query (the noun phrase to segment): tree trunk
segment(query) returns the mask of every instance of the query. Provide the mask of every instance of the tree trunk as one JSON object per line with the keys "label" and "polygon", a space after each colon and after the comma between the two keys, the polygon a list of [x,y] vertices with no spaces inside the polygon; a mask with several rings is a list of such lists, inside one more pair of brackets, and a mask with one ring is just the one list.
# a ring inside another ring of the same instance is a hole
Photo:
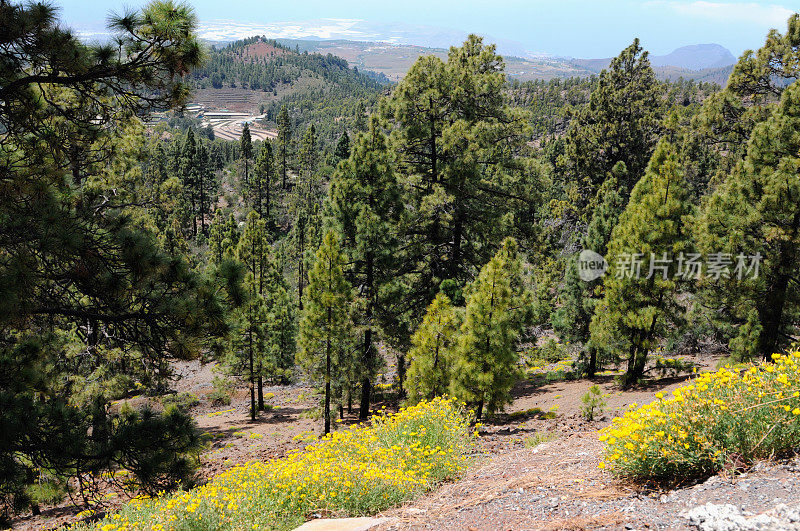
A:
{"label": "tree trunk", "polygon": [[271,184],[269,175],[268,177],[267,175],[265,188],[264,193],[265,191],[265,217],[269,220],[270,214],[270,186]]}
{"label": "tree trunk", "polygon": [[298,227],[299,248],[298,257],[298,299],[299,311],[302,312],[303,310],[304,265],[304,239],[305,229],[304,224],[299,226]]}
{"label": "tree trunk", "polygon": [[[648,354],[648,350],[643,346],[654,334],[658,318],[658,314],[654,314],[649,329],[645,330],[640,329],[636,331],[636,336],[632,342],[631,347],[632,352],[629,357],[628,364],[628,368],[625,376],[624,387],[629,387],[637,382],[643,376]],[[660,293],[655,306],[660,308],[664,297],[664,293]],[[653,286],[653,279],[651,277],[648,290]]]}
{"label": "tree trunk", "polygon": [[459,184],[457,190],[457,195],[454,199],[453,230],[451,257],[449,268],[449,278],[453,279],[457,279],[460,271],[462,258],[461,253],[461,249],[463,234],[464,217],[462,210],[462,200],[464,184],[464,179],[462,175],[459,180]]}
{"label": "tree trunk", "polygon": [[800,228],[800,209],[794,216],[789,238],[779,243],[779,257],[774,280],[771,284],[764,298],[765,303],[759,310],[759,315],[762,326],[762,330],[759,340],[759,350],[765,360],[770,362],[772,354],[776,353],[778,349],[785,304],[792,271],[796,261],[797,249],[794,243]]}
{"label": "tree trunk", "polygon": [[477,407],[476,418],[477,420],[481,420],[483,411],[484,403],[484,402],[483,398],[481,398],[478,403]]}
{"label": "tree trunk", "polygon": [[[208,236],[207,235],[205,220],[205,205],[206,203],[205,196],[204,179],[201,173],[199,178],[200,192],[200,209],[201,227],[201,231],[204,236]],[[204,168],[201,172],[205,170]]]}
{"label": "tree trunk", "polygon": [[326,365],[324,411],[324,434],[330,433],[330,404],[331,382],[331,348],[330,327],[332,320],[332,311],[330,307],[328,309],[328,326],[329,328],[326,340]]}
{"label": "tree trunk", "polygon": [[359,414],[359,420],[365,420],[368,418],[370,410],[371,392],[372,385],[369,377],[364,377],[362,381],[362,388],[360,405]]}
{"label": "tree trunk", "polygon": [[254,376],[253,342],[252,333],[252,310],[250,310],[250,318],[251,318],[249,330],[249,377],[250,399],[250,412],[251,420],[255,422],[256,414],[255,387]]}
{"label": "tree trunk", "polygon": [[629,356],[627,362],[627,368],[624,380],[623,388],[624,386],[626,388],[631,386],[635,380],[633,375],[635,368],[637,352],[637,348],[631,344]]}
{"label": "tree trunk", "polygon": [[363,364],[364,376],[362,380],[362,388],[361,401],[359,415],[359,420],[367,420],[370,408],[371,373],[374,362],[374,353],[372,341],[372,323],[374,299],[374,257],[372,252],[367,252],[366,259],[365,273],[366,275],[365,284],[367,292],[367,304],[365,312],[366,326],[364,333],[363,358]]}
{"label": "tree trunk", "polygon": [[265,407],[263,389],[263,377],[261,373],[260,375],[261,370],[259,368],[259,372],[257,380],[258,394],[258,411],[264,411]]}
{"label": "tree trunk", "polygon": [[255,209],[259,216],[263,218],[264,217],[263,208],[263,192],[261,182],[259,178],[257,182],[256,198],[256,202]]}
{"label": "tree trunk", "polygon": [[282,187],[285,191],[287,187],[287,156],[285,143],[282,143],[281,153],[282,157],[282,168],[281,166],[282,174]]}
{"label": "tree trunk", "polygon": [[405,354],[397,354],[397,366],[398,382],[399,390],[398,388],[399,398],[405,398],[405,390],[404,385],[406,369],[405,364]]}
{"label": "tree trunk", "polygon": [[193,229],[193,236],[197,236],[197,216],[196,199],[194,191],[192,191],[191,196],[191,208]]}
{"label": "tree trunk", "polygon": [[595,375],[597,370],[597,349],[591,345],[589,348],[589,362],[587,368],[587,376],[592,379]]}
{"label": "tree trunk", "polygon": [[633,383],[639,381],[643,376],[647,358],[647,352],[644,348],[639,349],[636,357],[636,361],[634,366],[633,377]]}

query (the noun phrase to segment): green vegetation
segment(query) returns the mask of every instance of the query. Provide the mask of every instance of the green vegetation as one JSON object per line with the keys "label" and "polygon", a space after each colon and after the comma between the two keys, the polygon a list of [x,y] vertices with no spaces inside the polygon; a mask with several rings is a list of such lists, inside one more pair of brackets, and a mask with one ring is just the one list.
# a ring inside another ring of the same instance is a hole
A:
{"label": "green vegetation", "polygon": [[207,395],[209,400],[215,405],[228,405],[231,403],[234,386],[233,382],[229,379],[216,375],[212,381],[213,390]]}
{"label": "green vegetation", "polygon": [[[620,368],[626,388],[654,375],[675,376],[695,368],[681,356],[702,352],[705,343],[721,344],[736,363],[785,352],[800,331],[800,201],[800,71],[800,14],[790,17],[786,33],[772,31],[761,49],[742,55],[725,88],[684,81],[660,83],[637,39],[594,78],[508,84],[504,58],[475,34],[445,53],[420,57],[394,87],[348,67],[343,58],[304,52],[258,37],[203,51],[194,34],[197,22],[189,6],[156,0],[139,11],[111,19],[115,45],[83,45],[60,25],[51,6],[0,2],[0,18],[9,29],[0,54],[0,514],[2,521],[72,491],[86,503],[101,503],[104,486],[150,494],[190,484],[202,440],[189,413],[197,397],[172,391],[178,359],[215,363],[212,404],[231,404],[236,384],[248,385],[250,422],[267,416],[265,385],[291,383],[314,386],[322,407],[304,414],[322,420],[320,432],[331,433],[336,410],[367,420],[378,402],[423,404],[368,428],[341,432],[284,461],[242,467],[198,490],[134,504],[123,512],[133,528],[179,516],[187,528],[200,525],[293,525],[316,510],[360,515],[400,502],[453,475],[465,462],[468,420],[444,395],[453,396],[478,418],[502,412],[522,378],[529,387]],[[796,358],[782,358],[743,374],[697,379],[709,389],[679,393],[703,411],[704,419],[688,416],[677,398],[645,410],[653,426],[624,421],[628,434],[614,436],[609,459],[623,476],[661,478],[712,473],[736,453],[748,462],[795,443],[793,387],[781,388]],[[246,124],[238,141],[223,141],[180,108],[202,88],[263,94],[261,124]],[[602,414],[603,398],[595,385],[584,399],[587,419]],[[594,250],[592,265],[611,267],[604,275],[587,278],[580,250]],[[751,422],[736,431],[731,411],[714,402],[724,396]],[[509,414],[511,420],[556,417],[555,408]],[[257,141],[256,125],[277,128],[277,139]],[[789,413],[768,406],[764,392],[791,406]],[[647,431],[648,448],[630,437],[639,429]],[[689,427],[700,437],[677,444]]]}
{"label": "green vegetation", "polygon": [[161,403],[164,408],[175,407],[181,410],[187,411],[200,404],[200,399],[194,394],[186,392],[182,392],[178,393],[165,395],[160,398]]}
{"label": "green vegetation", "polygon": [[[662,141],[655,151],[646,173],[633,189],[630,200],[613,231],[607,256],[608,262],[617,265],[616,275],[604,279],[604,298],[597,304],[590,328],[592,345],[600,345],[611,355],[627,359],[626,385],[634,383],[643,375],[648,355],[669,325],[674,325],[681,315],[681,307],[677,300],[677,266],[667,259],[687,250],[687,238],[682,219],[690,213],[690,205],[687,201],[684,181],[672,146]],[[631,258],[629,263],[624,263],[624,256],[634,256],[650,257],[641,268],[648,267],[647,274],[640,270],[633,270],[636,266]]]}
{"label": "green vegetation", "polygon": [[291,529],[302,523],[311,512],[319,511],[333,515],[369,515],[398,504],[432,488],[442,481],[458,476],[470,461],[468,456],[474,435],[470,428],[470,419],[450,400],[438,398],[401,411],[394,415],[375,417],[371,427],[358,427],[330,434],[318,442],[285,458],[268,462],[253,462],[230,469],[203,486],[167,497],[136,500],[91,528],[107,531],[122,529]]}
{"label": "green vegetation", "polygon": [[657,401],[626,413],[624,417],[614,419],[612,426],[604,430],[600,439],[606,443],[605,460],[601,465],[624,477],[639,481],[650,480],[669,483],[675,483],[708,476],[726,467],[748,467],[758,460],[791,454],[800,441],[800,352],[783,356],[775,354],[771,363],[733,368],[725,367],[714,373],[703,373],[689,385],[675,390],[670,398],[659,393]]}
{"label": "green vegetation", "polygon": [[445,293],[439,293],[430,305],[422,322],[412,337],[412,347],[409,351],[410,365],[407,375],[406,385],[410,400],[417,400],[442,394],[448,389],[453,378],[453,366],[456,354],[455,350],[459,325],[458,315]]}
{"label": "green vegetation", "polygon": [[581,415],[587,420],[591,421],[602,415],[606,405],[605,399],[603,397],[602,392],[599,386],[595,384],[590,387],[586,393],[581,398],[582,405],[581,408]]}
{"label": "green vegetation", "polygon": [[156,107],[180,104],[188,96],[180,75],[203,61],[193,32],[197,22],[190,8],[160,1],[147,4],[142,13],[111,17],[110,29],[120,41],[115,45],[86,46],[58,25],[53,6],[41,4],[0,4],[6,44],[0,54],[1,143],[0,246],[0,445],[0,519],[43,498],[43,490],[33,494],[27,487],[54,477],[59,484],[71,479],[79,495],[90,498],[96,494],[100,473],[126,467],[143,493],[173,488],[190,476],[195,463],[190,454],[200,446],[190,416],[171,407],[160,413],[149,409],[109,408],[110,401],[123,395],[137,383],[163,389],[168,358],[196,356],[203,338],[223,335],[221,303],[205,278],[191,269],[186,257],[161,244],[153,229],[167,212],[145,211],[132,205],[158,200],[163,188],[147,186],[139,165],[141,126],[130,117]]}
{"label": "green vegetation", "polygon": [[342,392],[344,387],[352,382],[348,373],[353,363],[350,357],[351,349],[349,344],[350,336],[348,313],[352,302],[352,289],[344,277],[342,269],[344,262],[336,235],[330,230],[325,236],[322,244],[317,252],[313,267],[309,274],[309,283],[299,329],[300,339],[300,350],[298,354],[298,360],[305,370],[324,390],[324,433],[330,433],[331,417],[330,411],[332,392]]}
{"label": "green vegetation", "polygon": [[524,442],[525,448],[534,448],[540,445],[551,441],[556,439],[556,437],[553,433],[541,431],[537,431],[532,436],[525,438]]}
{"label": "green vegetation", "polygon": [[453,366],[451,388],[454,395],[470,403],[477,404],[477,418],[481,420],[484,404],[489,413],[495,412],[511,401],[510,390],[519,378],[518,357],[515,347],[524,318],[527,304],[522,284],[521,265],[517,255],[517,243],[509,237],[495,256],[482,269],[477,279],[469,286],[463,323],[460,329]]}

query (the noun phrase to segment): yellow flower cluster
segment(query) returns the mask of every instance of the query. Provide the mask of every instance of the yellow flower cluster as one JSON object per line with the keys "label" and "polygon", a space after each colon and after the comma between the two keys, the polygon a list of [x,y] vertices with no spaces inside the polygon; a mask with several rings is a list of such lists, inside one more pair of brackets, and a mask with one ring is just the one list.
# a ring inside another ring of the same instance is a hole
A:
{"label": "yellow flower cluster", "polygon": [[304,450],[294,452],[285,458],[266,462],[252,462],[230,469],[203,486],[167,497],[132,502],[121,511],[97,524],[97,529],[108,531],[143,529],[274,529],[291,528],[314,514],[339,514],[356,515],[371,514],[403,501],[462,471],[468,463],[468,453],[473,441],[469,419],[452,399],[438,398],[402,410],[394,415],[378,415],[369,426],[361,426],[330,434]]}
{"label": "yellow flower cluster", "polygon": [[657,392],[655,402],[627,411],[623,417],[614,419],[611,426],[602,430],[599,439],[605,443],[605,461],[600,464],[601,468],[609,468],[619,475],[637,480],[679,481],[689,478],[706,476],[717,472],[734,454],[738,463],[746,464],[774,455],[784,454],[800,443],[800,352],[787,355],[773,354],[773,361],[755,365],[727,366],[713,373],[701,373],[686,386],[677,389],[669,396]]}

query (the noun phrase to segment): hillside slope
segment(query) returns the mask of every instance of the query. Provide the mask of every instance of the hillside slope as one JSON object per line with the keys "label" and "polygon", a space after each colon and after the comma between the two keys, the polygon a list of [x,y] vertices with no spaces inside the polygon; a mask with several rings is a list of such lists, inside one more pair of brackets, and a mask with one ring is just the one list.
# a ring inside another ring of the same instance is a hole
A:
{"label": "hillside slope", "polygon": [[[338,40],[310,40],[278,39],[279,44],[304,52],[336,55],[346,60],[350,66],[362,72],[369,71],[392,81],[400,80],[419,56],[432,55],[445,59],[448,51],[442,48],[428,48],[414,45]],[[710,82],[724,85],[731,71],[734,58],[728,50],[716,44],[685,46],[663,56],[650,56],[658,79],[674,81],[681,77],[697,81]],[[598,73],[610,65],[610,58],[592,59],[568,59],[544,56],[534,58],[505,55],[508,78],[513,81],[551,80],[556,78],[587,77]]]}
{"label": "hillside slope", "polygon": [[352,123],[376,100],[387,80],[374,75],[368,75],[350,67],[346,60],[330,54],[313,53],[260,37],[252,37],[210,50],[205,65],[192,74],[195,89],[192,102],[201,119],[205,113],[226,112],[237,113],[224,123],[235,134],[235,126],[243,121],[262,120],[267,128],[274,128],[274,121],[281,106],[288,105],[295,130],[304,129],[306,124],[314,123],[322,140],[332,140],[340,135],[343,128]]}
{"label": "hillside slope", "polygon": [[[289,47],[295,47],[301,51],[333,54],[346,60],[350,65],[361,70],[368,70],[384,75],[393,82],[402,78],[417,58],[422,55],[434,55],[444,59],[447,55],[447,50],[443,48],[431,48],[413,45],[341,40],[329,40],[325,41],[282,39],[277,41]],[[558,58],[524,58],[505,55],[508,77],[519,81],[573,77],[591,75],[591,71]]]}

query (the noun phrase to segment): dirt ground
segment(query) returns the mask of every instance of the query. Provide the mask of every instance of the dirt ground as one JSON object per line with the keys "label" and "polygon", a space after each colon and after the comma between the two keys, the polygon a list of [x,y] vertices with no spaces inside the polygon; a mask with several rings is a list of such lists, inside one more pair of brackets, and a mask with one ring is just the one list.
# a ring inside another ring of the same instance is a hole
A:
{"label": "dirt ground", "polygon": [[[800,500],[800,476],[784,463],[759,472],[772,487],[767,494],[750,488],[751,497],[744,501],[740,478],[727,478],[700,491],[694,486],[665,493],[642,492],[616,482],[610,475],[597,468],[602,448],[596,432],[631,405],[652,401],[657,391],[669,391],[685,383],[688,376],[657,380],[623,393],[610,374],[592,379],[547,382],[541,375],[522,382],[514,390],[514,401],[505,412],[485,421],[475,452],[475,464],[465,478],[439,488],[425,497],[385,513],[390,519],[383,529],[499,529],[670,528],[690,526],[690,520],[680,514],[699,504],[733,499],[730,492],[743,501],[737,508],[758,514],[783,501]],[[209,444],[201,456],[200,482],[246,461],[279,458],[316,440],[323,426],[317,408],[320,399],[309,388],[297,385],[269,386],[264,389],[267,411],[260,412],[254,422],[249,419],[249,391],[243,386],[236,388],[230,406],[214,405],[207,397],[213,389],[214,365],[195,362],[177,363],[174,391],[194,394],[201,402],[190,410]],[[50,529],[74,520],[78,510],[65,505],[45,510],[40,517],[24,516],[15,522],[15,529]],[[607,405],[601,417],[589,423],[580,414],[581,398],[594,383],[600,387]],[[335,426],[357,423],[356,413],[346,414]],[[715,365],[715,358],[692,360],[703,368]],[[152,398],[134,397],[128,400],[134,406]],[[125,502],[122,492],[114,502]]]}
{"label": "dirt ground", "polygon": [[484,463],[474,468],[462,480],[442,487],[430,495],[379,515],[390,518],[379,529],[383,531],[405,529],[490,530],[623,529],[800,529],[800,460],[762,464],[746,474],[714,477],[703,483],[665,492],[639,490],[619,482],[598,467],[602,447],[593,430],[575,432],[531,448],[521,448],[487,456]]}

